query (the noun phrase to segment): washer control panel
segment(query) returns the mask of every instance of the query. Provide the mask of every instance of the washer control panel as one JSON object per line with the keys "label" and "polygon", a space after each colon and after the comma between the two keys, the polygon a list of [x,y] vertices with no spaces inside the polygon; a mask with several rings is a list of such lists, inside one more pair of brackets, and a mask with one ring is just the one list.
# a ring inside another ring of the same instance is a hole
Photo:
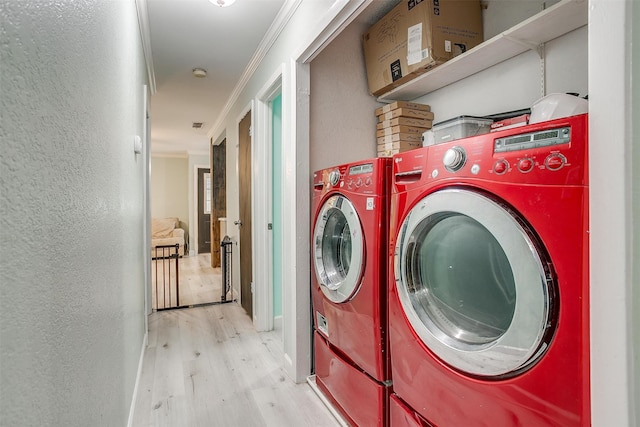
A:
{"label": "washer control panel", "polygon": [[313,177],[313,191],[324,194],[334,191],[349,191],[353,193],[369,194],[387,194],[389,182],[388,172],[391,167],[391,158],[375,158],[356,163],[339,165],[314,172]]}
{"label": "washer control panel", "polygon": [[346,184],[348,189],[353,190],[370,187],[373,182],[371,176],[373,169],[373,163],[367,163],[358,165],[350,166],[347,171]]}

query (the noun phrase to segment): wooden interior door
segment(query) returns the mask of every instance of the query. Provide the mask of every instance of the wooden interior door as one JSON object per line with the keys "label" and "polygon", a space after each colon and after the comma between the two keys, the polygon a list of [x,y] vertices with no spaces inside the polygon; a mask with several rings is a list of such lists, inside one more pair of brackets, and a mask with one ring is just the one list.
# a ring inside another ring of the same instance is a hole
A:
{"label": "wooden interior door", "polygon": [[219,144],[211,146],[211,167],[212,181],[211,190],[212,194],[211,198],[212,202],[211,225],[211,267],[221,267],[221,250],[220,243],[227,232],[220,229],[220,225],[219,218],[226,218],[226,139]]}
{"label": "wooden interior door", "polygon": [[205,253],[211,251],[211,178],[210,169],[206,168],[198,168],[198,249],[198,253]]}
{"label": "wooden interior door", "polygon": [[239,123],[239,156],[238,160],[239,178],[239,239],[240,264],[241,304],[249,316],[253,319],[252,301],[253,303],[253,295],[251,287],[252,277],[252,233],[251,214],[252,210],[251,197],[251,116],[249,112]]}

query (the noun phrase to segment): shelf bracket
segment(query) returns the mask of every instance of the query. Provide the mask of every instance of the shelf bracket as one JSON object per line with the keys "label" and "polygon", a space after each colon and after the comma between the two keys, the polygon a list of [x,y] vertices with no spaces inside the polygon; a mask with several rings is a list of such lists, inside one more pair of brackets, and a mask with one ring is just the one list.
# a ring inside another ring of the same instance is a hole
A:
{"label": "shelf bracket", "polygon": [[542,60],[543,57],[543,50],[544,44],[537,44],[520,39],[509,35],[504,35],[503,33],[503,37],[508,40],[528,48],[529,49],[535,51]]}

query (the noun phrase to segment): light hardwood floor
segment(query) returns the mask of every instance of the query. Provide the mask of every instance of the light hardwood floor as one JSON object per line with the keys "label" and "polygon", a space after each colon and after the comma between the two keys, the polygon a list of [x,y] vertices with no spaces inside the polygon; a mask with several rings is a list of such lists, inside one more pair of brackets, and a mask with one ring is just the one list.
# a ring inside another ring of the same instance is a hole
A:
{"label": "light hardwood floor", "polygon": [[294,384],[283,370],[283,354],[280,331],[257,332],[243,309],[236,303],[154,312],[149,318],[149,344],[145,353],[133,421],[133,426],[176,427],[221,426],[228,427],[275,426],[280,427],[293,426],[339,426],[338,422],[306,383]]}

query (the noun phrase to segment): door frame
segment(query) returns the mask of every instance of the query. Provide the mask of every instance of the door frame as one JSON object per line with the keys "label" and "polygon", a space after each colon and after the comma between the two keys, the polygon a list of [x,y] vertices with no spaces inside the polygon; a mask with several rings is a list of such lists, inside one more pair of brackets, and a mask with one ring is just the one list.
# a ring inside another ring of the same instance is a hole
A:
{"label": "door frame", "polygon": [[[268,331],[274,329],[274,313],[273,296],[274,292],[273,275],[273,234],[268,228],[268,224],[273,222],[273,197],[272,180],[273,176],[272,159],[272,110],[271,103],[276,96],[283,93],[283,89],[286,70],[285,64],[281,64],[258,93],[255,99],[255,122],[253,122],[254,166],[255,193],[253,206],[255,225],[261,225],[253,228],[254,232],[254,278],[264,278],[255,282],[254,293],[254,325],[258,331]],[[284,141],[285,125],[282,129]],[[285,323],[283,311],[283,324]]]}
{"label": "door frame", "polygon": [[189,256],[194,255],[198,255],[198,234],[199,230],[198,217],[198,196],[199,190],[198,169],[208,169],[211,171],[211,165],[195,164],[193,166],[193,185],[192,212],[190,222],[190,224],[194,224],[190,228],[192,232],[193,239],[189,241]]}
{"label": "door frame", "polygon": [[283,228],[283,259],[290,261],[283,268],[283,333],[284,367],[288,375],[297,382],[304,382],[311,371],[311,308],[310,277],[311,272],[310,247],[311,243],[310,232],[310,204],[311,174],[309,161],[310,125],[309,99],[310,93],[310,65],[312,60],[366,8],[374,0],[337,0],[322,18],[310,36],[302,45],[300,51],[293,54],[283,77],[282,103],[283,131],[282,149],[283,153],[283,193],[288,195],[283,201],[282,222],[288,226]]}
{"label": "door frame", "polygon": [[144,290],[145,295],[144,300],[144,324],[145,336],[144,341],[147,346],[148,342],[149,321],[148,317],[152,312],[152,292],[151,288],[152,284],[151,273],[151,193],[150,185],[151,181],[151,148],[150,115],[150,91],[149,86],[145,84],[143,87],[143,107],[142,144],[142,158],[144,163],[143,186],[143,201],[144,209],[143,220],[144,274],[145,283]]}

